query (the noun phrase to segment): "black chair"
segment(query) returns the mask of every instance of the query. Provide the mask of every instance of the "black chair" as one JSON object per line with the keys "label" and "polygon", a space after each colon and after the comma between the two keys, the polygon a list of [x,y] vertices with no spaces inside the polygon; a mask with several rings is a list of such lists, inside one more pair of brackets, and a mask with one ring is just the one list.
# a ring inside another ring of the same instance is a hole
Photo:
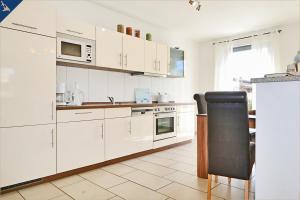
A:
{"label": "black chair", "polygon": [[245,199],[249,199],[249,181],[255,159],[255,143],[251,141],[249,131],[247,101],[247,96],[246,92],[206,92],[205,97],[207,102],[208,128],[208,199],[211,199],[211,181],[212,175],[219,176],[223,176],[231,178],[235,178],[245,180]]}
{"label": "black chair", "polygon": [[205,95],[200,93],[196,93],[196,95],[195,93],[193,97],[194,99],[195,101],[196,99],[198,111],[198,114],[206,114],[207,112],[207,104],[205,99]]}

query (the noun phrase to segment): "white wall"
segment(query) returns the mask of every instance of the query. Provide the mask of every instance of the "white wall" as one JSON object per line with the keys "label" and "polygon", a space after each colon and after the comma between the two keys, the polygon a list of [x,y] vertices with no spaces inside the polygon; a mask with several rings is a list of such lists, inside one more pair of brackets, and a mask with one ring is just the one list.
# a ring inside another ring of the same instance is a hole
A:
{"label": "white wall", "polygon": [[137,76],[131,76],[125,73],[109,72],[94,70],[71,68],[57,66],[57,82],[67,82],[67,89],[72,89],[76,81],[85,94],[85,101],[108,101],[107,96],[114,96],[117,101],[134,101],[134,88],[146,87],[151,89],[154,95],[158,92],[168,92],[174,101],[181,102],[187,101],[189,102],[193,101],[192,97],[195,92],[199,91],[199,88],[204,86],[200,84],[199,74],[201,74],[201,70],[198,56],[200,52],[197,43],[177,36],[175,32],[170,32],[154,25],[144,22],[138,20],[103,7],[95,3],[87,1],[57,1],[53,0],[53,4],[58,9],[58,16],[71,18],[99,26],[115,30],[117,24],[122,24],[140,29],[142,37],[144,39],[147,32],[152,33],[153,40],[165,43],[173,47],[177,46],[185,51],[185,78],[160,78]]}
{"label": "white wall", "polygon": [[[296,22],[298,23],[293,23],[282,26],[275,27],[265,30],[271,30],[280,29],[283,31],[280,33],[279,40],[280,44],[279,45],[281,68],[282,66],[282,72],[285,72],[287,65],[293,63],[293,60],[296,54],[300,49],[300,22]],[[213,41],[203,42],[199,44],[199,59],[201,71],[199,75],[200,86],[199,90],[203,92],[214,89],[214,70],[215,66],[214,57],[214,46],[212,45]],[[214,41],[221,41],[238,37],[246,36],[258,32],[258,33],[262,32],[261,30],[236,36],[233,36],[229,38],[222,38]]]}

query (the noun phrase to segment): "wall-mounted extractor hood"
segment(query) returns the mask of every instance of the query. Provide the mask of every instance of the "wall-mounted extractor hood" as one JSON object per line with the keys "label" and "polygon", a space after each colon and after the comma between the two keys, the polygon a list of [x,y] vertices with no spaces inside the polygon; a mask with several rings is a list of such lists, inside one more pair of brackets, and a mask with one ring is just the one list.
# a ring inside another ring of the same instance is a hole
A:
{"label": "wall-mounted extractor hood", "polygon": [[141,75],[143,76],[158,77],[167,77],[167,75],[153,73],[143,72],[132,72],[131,75],[133,76],[137,76]]}

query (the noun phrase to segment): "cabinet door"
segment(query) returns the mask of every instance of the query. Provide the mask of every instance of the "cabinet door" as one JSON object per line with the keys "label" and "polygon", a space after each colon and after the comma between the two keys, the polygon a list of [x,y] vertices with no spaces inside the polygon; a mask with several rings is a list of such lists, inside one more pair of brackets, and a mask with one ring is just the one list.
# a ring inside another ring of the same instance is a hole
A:
{"label": "cabinet door", "polygon": [[139,38],[133,37],[134,36],[123,35],[123,69],[127,70],[140,72],[144,72],[144,66],[145,62],[144,57],[144,40]]}
{"label": "cabinet door", "polygon": [[44,124],[55,123],[56,84],[56,42],[54,38],[47,37],[8,29],[0,28],[0,102],[0,127],[6,127],[28,125]]}
{"label": "cabinet door", "polygon": [[123,118],[105,119],[105,131],[106,135],[105,140],[105,159],[108,160],[128,155],[131,153],[131,135],[130,137],[131,131],[131,124],[130,117],[126,117],[128,118]]}
{"label": "cabinet door", "polygon": [[105,29],[97,27],[96,30],[96,50],[97,48],[96,55],[96,65],[101,67],[105,67],[117,69],[123,69],[122,64],[123,66],[122,59],[122,34],[115,31],[112,31]]}
{"label": "cabinet door", "polygon": [[167,74],[168,64],[168,49],[167,45],[161,44],[158,43],[157,46],[157,56],[158,68],[158,72],[161,74],[167,75],[165,74]]}
{"label": "cabinet door", "polygon": [[154,132],[153,121],[153,115],[147,115],[143,116],[133,116],[131,119],[131,135],[132,149],[132,153],[135,153],[147,150],[152,149],[153,145],[153,136]]}
{"label": "cabinet door", "polygon": [[157,73],[158,67],[157,68],[156,51],[156,43],[151,41],[145,41],[145,72],[152,73]]}
{"label": "cabinet door", "polygon": [[188,112],[186,113],[178,113],[177,116],[177,142],[182,142],[180,141],[188,140],[193,138],[195,133],[195,114],[192,112]]}
{"label": "cabinet door", "polygon": [[57,22],[57,32],[63,33],[75,36],[92,40],[95,40],[95,26],[81,22],[78,22],[78,20],[70,19],[63,17],[59,16]]}
{"label": "cabinet door", "polygon": [[104,120],[94,120],[92,121],[86,121],[63,123],[58,123],[57,128],[57,171],[62,172],[86,166],[98,163],[104,161]]}
{"label": "cabinet door", "polygon": [[55,174],[56,172],[56,134],[55,125],[42,125],[40,126],[30,126],[10,128],[0,128],[0,187],[3,187],[39,178]]}
{"label": "cabinet door", "polygon": [[28,32],[40,34],[53,37],[56,37],[56,15],[55,8],[49,4],[51,3],[44,1],[38,1],[24,0],[19,4],[11,14],[0,23],[0,26],[14,29]]}

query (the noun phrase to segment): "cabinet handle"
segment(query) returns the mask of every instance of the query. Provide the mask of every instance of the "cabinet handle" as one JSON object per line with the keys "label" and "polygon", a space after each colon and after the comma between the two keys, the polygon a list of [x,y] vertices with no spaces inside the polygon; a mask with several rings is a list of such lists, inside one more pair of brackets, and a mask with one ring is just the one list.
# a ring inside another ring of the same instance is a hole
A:
{"label": "cabinet handle", "polygon": [[131,120],[129,123],[129,133],[131,136]]}
{"label": "cabinet handle", "polygon": [[128,58],[127,54],[125,54],[125,55],[125,65],[127,68]]}
{"label": "cabinet handle", "polygon": [[51,131],[52,138],[51,145],[53,149],[54,147],[54,130],[53,127]]}
{"label": "cabinet handle", "polygon": [[75,33],[81,35],[84,33],[78,32],[73,30],[67,29],[66,31],[73,33]]}
{"label": "cabinet handle", "polygon": [[120,65],[122,68],[122,53],[120,53],[119,57],[120,55]]}
{"label": "cabinet handle", "polygon": [[104,138],[104,126],[102,122],[102,127],[101,125],[102,130],[101,137],[103,141]]}
{"label": "cabinet handle", "polygon": [[157,60],[155,60],[154,63],[154,71],[158,70],[157,69]]}
{"label": "cabinet handle", "polygon": [[158,61],[159,67],[159,72],[160,70],[160,61]]}
{"label": "cabinet handle", "polygon": [[81,112],[79,113],[74,113],[77,114],[91,114],[93,112]]}
{"label": "cabinet handle", "polygon": [[13,25],[22,27],[27,28],[34,30],[37,30],[38,28],[31,26],[29,26],[17,23],[12,23]]}
{"label": "cabinet handle", "polygon": [[51,119],[54,120],[54,102],[52,100],[51,107]]}

